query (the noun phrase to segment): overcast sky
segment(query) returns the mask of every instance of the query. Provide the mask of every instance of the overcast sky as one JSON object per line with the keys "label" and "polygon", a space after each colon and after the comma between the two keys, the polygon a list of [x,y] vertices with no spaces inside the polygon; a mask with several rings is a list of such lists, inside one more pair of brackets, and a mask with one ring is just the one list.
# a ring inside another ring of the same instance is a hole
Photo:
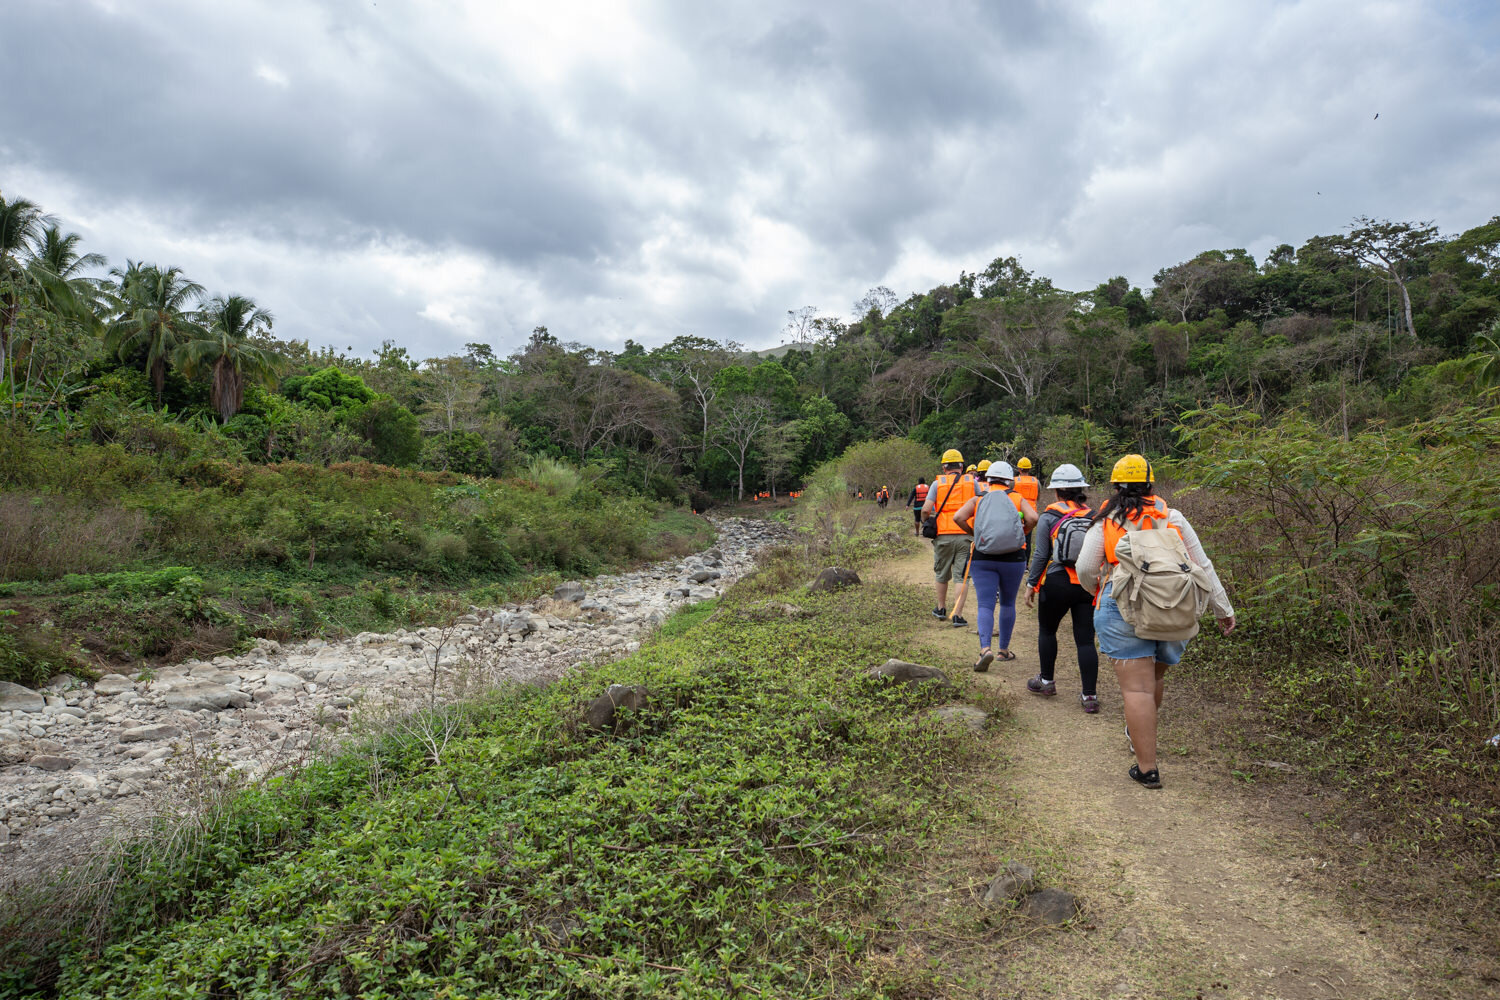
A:
{"label": "overcast sky", "polygon": [[1147,286],[1154,271],[1209,248],[1267,249],[1343,228],[1357,215],[1433,221],[1450,234],[1500,214],[1500,19],[1492,2],[941,2],[613,2],[461,0],[0,0],[0,192],[36,200],[108,257],[179,265],[214,293],[245,293],[277,315],[277,334],[366,352],[387,337],[429,357],[481,340],[508,354],[540,323],[560,337],[614,350],[630,337],[651,346],[683,333],[734,339],[759,348],[779,343],[787,310],[809,305],[846,319],[867,288],[884,284],[904,298],[1010,253],[1065,288],[1086,289],[1118,273]]}

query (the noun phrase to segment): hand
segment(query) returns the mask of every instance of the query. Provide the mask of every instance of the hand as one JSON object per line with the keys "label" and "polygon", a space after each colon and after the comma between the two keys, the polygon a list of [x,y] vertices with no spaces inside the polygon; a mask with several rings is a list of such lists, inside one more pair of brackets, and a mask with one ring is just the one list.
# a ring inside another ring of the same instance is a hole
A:
{"label": "hand", "polygon": [[1030,609],[1034,608],[1036,603],[1036,591],[1032,590],[1028,588],[1025,601],[1026,607]]}
{"label": "hand", "polygon": [[1234,631],[1236,627],[1236,620],[1235,616],[1231,615],[1223,618],[1218,618],[1217,622],[1223,634],[1227,635]]}

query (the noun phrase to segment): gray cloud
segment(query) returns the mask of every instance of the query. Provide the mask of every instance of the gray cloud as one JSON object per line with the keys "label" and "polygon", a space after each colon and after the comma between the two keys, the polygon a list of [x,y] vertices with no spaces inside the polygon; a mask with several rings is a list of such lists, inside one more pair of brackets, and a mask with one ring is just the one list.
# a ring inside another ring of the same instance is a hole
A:
{"label": "gray cloud", "polygon": [[456,0],[443,4],[304,4],[10,0],[5,20],[11,55],[0,71],[0,188],[41,200],[107,254],[179,263],[212,288],[249,293],[278,313],[280,333],[364,350],[389,337],[432,355],[480,338],[510,349],[536,324],[602,346],[695,333],[773,344],[787,309],[815,303],[837,313],[875,283],[905,295],[1011,252],[1068,287],[1085,287],[1121,272],[1142,283],[1158,268],[1210,246],[1265,248],[1342,228],[1354,214],[1437,219],[1447,230],[1483,222],[1500,206],[1497,23],[1488,10],[1416,2],[1383,6],[1354,20],[1342,4],[1309,1],[1262,5],[970,3],[655,5],[564,2],[544,9]]}

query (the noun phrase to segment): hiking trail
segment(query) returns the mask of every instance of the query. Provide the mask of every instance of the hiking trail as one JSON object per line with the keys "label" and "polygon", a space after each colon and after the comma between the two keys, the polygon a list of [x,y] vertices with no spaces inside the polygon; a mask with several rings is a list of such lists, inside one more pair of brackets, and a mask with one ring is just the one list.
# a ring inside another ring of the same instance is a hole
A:
{"label": "hiking trail", "polygon": [[[988,731],[998,768],[978,776],[977,796],[989,827],[966,845],[947,845],[919,866],[963,870],[966,851],[970,885],[951,887],[948,910],[973,910],[974,872],[1009,856],[1036,866],[1042,884],[1060,885],[1078,895],[1084,910],[1069,932],[1044,929],[1023,935],[1013,949],[958,960],[990,988],[975,994],[955,983],[956,995],[1007,997],[1242,997],[1263,1000],[1324,1000],[1330,998],[1500,996],[1491,983],[1444,981],[1441,952],[1421,953],[1426,927],[1364,916],[1331,895],[1322,877],[1336,864],[1296,822],[1287,803],[1246,788],[1193,750],[1199,720],[1174,710],[1174,683],[1170,673],[1160,732],[1163,791],[1148,791],[1130,781],[1119,690],[1107,659],[1101,657],[1099,715],[1084,715],[1078,703],[1080,684],[1068,619],[1059,628],[1058,695],[1047,699],[1027,692],[1024,682],[1038,671],[1036,614],[1020,603],[1010,662],[995,661],[986,675],[969,672],[978,652],[972,589],[963,612],[971,623],[962,630],[931,618],[913,624],[912,639],[942,658],[925,660],[957,679],[971,675],[1013,705],[1013,715]],[[865,578],[917,586],[932,606],[931,546],[924,543],[917,554],[877,563]],[[914,922],[932,923],[931,906],[913,913]],[[1191,647],[1182,669],[1192,668]]]}

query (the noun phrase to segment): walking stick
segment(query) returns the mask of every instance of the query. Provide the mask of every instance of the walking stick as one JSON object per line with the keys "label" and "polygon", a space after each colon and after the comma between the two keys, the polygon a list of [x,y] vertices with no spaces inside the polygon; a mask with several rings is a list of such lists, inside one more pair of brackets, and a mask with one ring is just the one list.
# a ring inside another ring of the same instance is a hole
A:
{"label": "walking stick", "polygon": [[961,583],[959,596],[955,603],[955,607],[953,611],[953,615],[960,615],[967,593],[969,579],[969,575],[975,543],[971,540],[970,551],[966,563],[965,572]]}

